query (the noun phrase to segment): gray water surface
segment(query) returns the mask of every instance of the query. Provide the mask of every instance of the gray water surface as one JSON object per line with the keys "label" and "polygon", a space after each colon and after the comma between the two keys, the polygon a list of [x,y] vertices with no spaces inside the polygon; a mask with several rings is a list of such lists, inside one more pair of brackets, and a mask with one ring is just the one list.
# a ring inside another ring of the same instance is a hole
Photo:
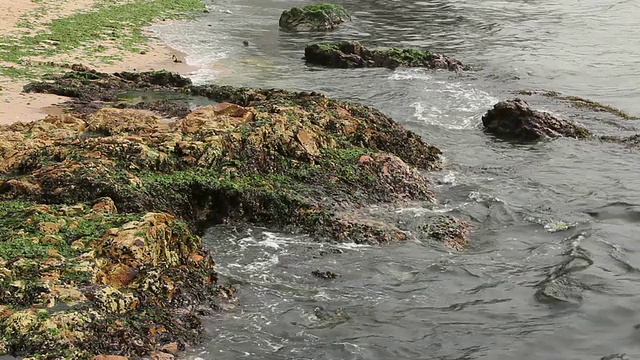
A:
{"label": "gray water surface", "polygon": [[[435,209],[418,205],[378,210],[377,217],[396,223],[409,222],[436,210],[469,219],[475,225],[471,250],[463,253],[450,252],[433,242],[403,243],[380,247],[319,244],[304,236],[284,234],[267,229],[216,227],[206,232],[204,240],[214,254],[224,280],[239,288],[237,306],[206,320],[210,341],[188,354],[189,359],[602,359],[640,359],[640,265],[638,236],[640,225],[640,152],[620,145],[564,139],[528,144],[505,143],[483,133],[479,125],[482,114],[499,100],[515,97],[519,89],[547,89],[611,104],[633,115],[640,115],[640,36],[640,3],[632,1],[591,0],[447,1],[344,0],[340,2],[353,13],[353,22],[331,33],[287,33],[278,31],[277,20],[282,10],[305,3],[286,0],[221,0],[209,4],[210,13],[193,20],[154,28],[160,38],[188,54],[188,61],[203,68],[192,74],[194,81],[314,91],[375,106],[444,151],[447,169],[433,174],[441,204]],[[424,47],[456,57],[480,70],[467,74],[411,69],[332,70],[306,66],[301,56],[308,42],[355,39],[368,46]],[[534,107],[558,113],[579,122],[600,134],[639,134],[637,122],[572,107],[544,97],[526,98]],[[340,274],[335,280],[321,280],[310,274],[315,269]]]}

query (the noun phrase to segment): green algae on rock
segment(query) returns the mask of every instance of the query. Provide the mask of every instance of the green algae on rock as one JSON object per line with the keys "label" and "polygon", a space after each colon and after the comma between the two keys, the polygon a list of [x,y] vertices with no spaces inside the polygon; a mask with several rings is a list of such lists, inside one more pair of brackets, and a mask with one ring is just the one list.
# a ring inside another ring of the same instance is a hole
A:
{"label": "green algae on rock", "polygon": [[92,205],[41,205],[17,201],[0,201],[0,332],[1,354],[24,355],[40,359],[86,359],[98,354],[116,354],[128,356],[142,356],[171,343],[181,347],[196,341],[203,330],[190,308],[195,305],[215,305],[215,300],[229,296],[227,290],[217,286],[217,276],[211,256],[204,252],[199,238],[190,234],[185,225],[167,214],[151,213],[136,215],[118,213],[111,199],[102,198]]}
{"label": "green algae on rock", "polygon": [[[164,211],[178,216],[193,225],[202,222],[240,221],[292,229],[335,240],[378,243],[407,238],[405,232],[362,218],[352,219],[347,214],[356,207],[396,203],[409,200],[435,201],[430,183],[424,172],[441,168],[440,151],[375,109],[317,94],[206,85],[184,87],[175,90],[209,98],[221,104],[199,108],[183,118],[173,122],[148,112],[130,109],[104,109],[77,118],[72,115],[53,117],[32,124],[11,126],[4,129],[9,155],[1,166],[11,175],[0,187],[0,193],[7,197],[62,203],[81,202],[104,196],[110,196],[121,209],[129,212]],[[94,73],[91,77],[65,75],[59,79],[75,78],[78,89],[86,85],[94,99],[101,99],[101,92],[93,90],[103,86],[109,93],[123,84],[111,75]],[[39,86],[39,90],[55,92],[59,86]],[[45,136],[55,145],[29,140]],[[57,138],[52,138],[53,131],[42,134],[40,128],[56,129]],[[23,133],[30,133],[30,139],[24,139]]]}
{"label": "green algae on rock", "polygon": [[301,7],[295,7],[282,13],[279,22],[280,29],[294,31],[330,30],[345,22],[350,21],[351,17],[343,7],[339,5],[328,3],[322,3]]}
{"label": "green algae on rock", "polygon": [[305,49],[305,59],[307,63],[335,68],[348,68],[381,67],[393,68],[402,67],[423,67],[435,69],[445,69],[458,72],[464,70],[469,70],[459,60],[438,54],[431,53],[430,51],[414,49],[377,49],[371,50],[364,47],[357,41],[347,41],[335,43],[327,43],[308,45]]}
{"label": "green algae on rock", "polygon": [[471,225],[467,222],[448,215],[446,216],[437,216],[429,220],[427,224],[422,227],[422,230],[425,231],[428,237],[442,243],[444,245],[449,248],[457,250],[466,250],[469,246],[468,242],[471,229]]}
{"label": "green algae on rock", "polygon": [[116,101],[118,93],[134,90],[148,90],[171,89],[191,85],[190,79],[182,77],[176,74],[163,70],[137,73],[127,72],[108,74],[95,71],[81,65],[75,64],[70,72],[54,77],[55,81],[32,82],[24,87],[24,92],[51,93],[75,98],[85,101]]}
{"label": "green algae on rock", "polygon": [[[200,239],[190,234],[189,229],[202,229],[202,225],[230,222],[254,224],[308,233],[321,240],[378,244],[421,236],[366,214],[368,208],[391,207],[407,202],[437,202],[425,172],[441,168],[440,151],[375,109],[345,101],[327,98],[321,94],[210,85],[192,87],[187,79],[168,73],[105,74],[78,67],[77,71],[27,86],[29,90],[56,93],[72,91],[80,96],[70,104],[84,111],[0,127],[0,210],[0,284],[0,320],[4,336],[0,336],[0,345],[5,352],[39,356],[45,351],[60,357],[86,358],[93,354],[144,355],[167,348],[181,348],[197,339],[201,331],[198,314],[184,309],[212,303],[228,296],[228,290],[217,286],[212,259],[202,249]],[[156,89],[208,97],[215,105],[201,107],[174,121],[150,109],[113,108],[101,99],[114,99],[121,90]],[[451,220],[447,229],[426,228],[426,236],[435,237],[453,249],[465,249],[467,223]]]}
{"label": "green algae on rock", "polygon": [[[439,151],[377,111],[361,106],[316,95],[241,89],[233,94],[244,101],[254,97],[253,106],[245,107],[228,103],[200,108],[178,121],[168,122],[148,112],[129,109],[102,109],[82,120],[69,115],[49,118],[39,122],[15,125],[5,128],[6,159],[1,165],[9,175],[0,188],[3,196],[59,203],[76,203],[109,195],[126,212],[140,212],[149,209],[166,211],[192,222],[238,220],[277,226],[292,226],[317,235],[349,239],[349,228],[355,237],[361,227],[336,226],[341,208],[335,204],[364,205],[413,199],[434,200],[429,181],[419,169],[430,170],[440,168]],[[219,99],[230,96],[227,88],[208,86],[189,89]],[[363,234],[354,241],[376,241]],[[24,133],[30,133],[30,139],[25,138]]]}

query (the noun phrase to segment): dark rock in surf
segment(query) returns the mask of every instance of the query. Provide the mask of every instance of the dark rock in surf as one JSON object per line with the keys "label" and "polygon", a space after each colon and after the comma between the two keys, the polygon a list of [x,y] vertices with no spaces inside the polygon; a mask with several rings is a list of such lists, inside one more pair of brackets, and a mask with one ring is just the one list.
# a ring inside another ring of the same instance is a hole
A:
{"label": "dark rock in surf", "polygon": [[292,31],[330,30],[345,22],[350,21],[351,17],[342,6],[329,3],[319,3],[321,4],[309,5],[301,8],[296,6],[290,10],[283,12],[279,20],[279,25],[281,29]]}
{"label": "dark rock in surf", "polygon": [[499,102],[483,116],[482,121],[486,131],[499,137],[517,140],[537,140],[543,138],[569,137],[578,139],[587,138],[590,134],[589,130],[577,124],[567,120],[562,119],[550,113],[531,109],[529,105],[526,101],[516,98],[516,99]]}
{"label": "dark rock in surf", "polygon": [[435,54],[425,50],[409,49],[389,49],[371,50],[364,47],[357,41],[326,44],[316,44],[310,45],[305,48],[305,58],[307,63],[335,68],[353,68],[376,67],[396,68],[399,67],[421,67],[433,69],[444,69],[452,71],[460,71],[468,69],[459,60],[439,54]]}
{"label": "dark rock in surf", "polygon": [[325,280],[332,280],[337,278],[338,276],[337,274],[330,271],[326,271],[314,270],[312,273],[312,275]]}

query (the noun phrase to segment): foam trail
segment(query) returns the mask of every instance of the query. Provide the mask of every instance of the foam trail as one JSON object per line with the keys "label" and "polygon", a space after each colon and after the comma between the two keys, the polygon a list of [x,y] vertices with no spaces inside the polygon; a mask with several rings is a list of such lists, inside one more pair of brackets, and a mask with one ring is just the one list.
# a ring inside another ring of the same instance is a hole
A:
{"label": "foam trail", "polygon": [[[484,91],[475,88],[472,84],[448,80],[438,80],[436,75],[432,75],[422,69],[399,70],[390,75],[389,80],[408,82],[415,86],[419,95],[419,100],[414,102],[410,105],[414,110],[414,118],[420,122],[457,130],[473,128],[479,124],[481,114],[499,100]],[[429,81],[425,86],[424,81]]]}

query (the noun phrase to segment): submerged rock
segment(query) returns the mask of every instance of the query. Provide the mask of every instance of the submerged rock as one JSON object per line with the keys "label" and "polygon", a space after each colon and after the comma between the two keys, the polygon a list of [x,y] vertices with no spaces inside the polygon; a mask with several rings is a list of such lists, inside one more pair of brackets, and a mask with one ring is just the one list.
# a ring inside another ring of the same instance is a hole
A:
{"label": "submerged rock", "polygon": [[562,119],[549,113],[531,109],[528,103],[520,99],[516,99],[499,102],[483,116],[482,121],[486,131],[500,137],[519,140],[535,140],[547,137],[553,138],[560,137],[585,138],[591,135],[587,129],[577,124],[567,120]]}
{"label": "submerged rock", "polygon": [[471,224],[449,215],[445,216],[439,216],[429,219],[428,223],[421,228],[428,237],[441,243],[448,248],[460,251],[465,250],[469,247],[469,239],[471,231]]}
{"label": "submerged rock", "polygon": [[312,275],[325,280],[332,280],[337,278],[339,276],[335,273],[330,271],[326,271],[314,270],[312,273]]}
{"label": "submerged rock", "polygon": [[405,49],[369,50],[356,41],[351,42],[343,42],[328,44],[318,44],[310,45],[305,48],[305,58],[308,63],[335,68],[348,68],[381,67],[393,68],[402,67],[422,67],[434,69],[445,69],[453,71],[461,71],[467,69],[459,60],[430,52],[425,50]]}
{"label": "submerged rock", "polygon": [[279,27],[286,30],[295,31],[330,30],[345,22],[350,21],[351,17],[342,6],[329,3],[321,3],[302,7],[295,7],[282,13],[279,22]]}

